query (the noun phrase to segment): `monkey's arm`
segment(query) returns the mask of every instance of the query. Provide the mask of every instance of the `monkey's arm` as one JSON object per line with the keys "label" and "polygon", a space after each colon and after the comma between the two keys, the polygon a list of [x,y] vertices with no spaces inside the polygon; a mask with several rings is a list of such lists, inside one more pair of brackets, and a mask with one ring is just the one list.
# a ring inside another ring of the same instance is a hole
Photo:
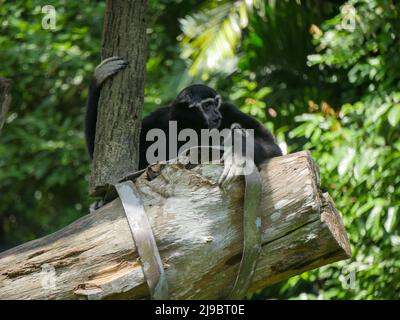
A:
{"label": "monkey's arm", "polygon": [[87,107],[86,111],[85,120],[85,135],[86,143],[89,155],[91,160],[93,158],[94,146],[95,134],[96,128],[97,114],[97,110],[98,102],[100,94],[100,88],[96,84],[93,80],[89,88]]}
{"label": "monkey's arm", "polygon": [[115,74],[126,67],[127,62],[121,58],[117,57],[111,57],[101,62],[96,68],[94,72],[93,79],[89,89],[87,108],[86,112],[85,121],[85,134],[86,142],[90,158],[92,159],[93,157],[95,138],[97,117],[98,103],[99,100],[101,87],[105,80],[111,76]]}

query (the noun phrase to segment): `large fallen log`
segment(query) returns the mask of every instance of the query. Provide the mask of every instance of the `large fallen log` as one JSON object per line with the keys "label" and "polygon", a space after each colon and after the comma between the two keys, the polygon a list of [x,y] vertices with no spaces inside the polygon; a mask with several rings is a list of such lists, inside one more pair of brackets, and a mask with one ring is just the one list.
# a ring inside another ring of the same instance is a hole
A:
{"label": "large fallen log", "polygon": [[[225,297],[232,288],[241,257],[242,243],[242,229],[243,181],[237,181],[224,190],[219,188],[217,181],[223,167],[215,164],[203,164],[191,169],[186,169],[178,164],[168,164],[157,177],[149,182],[143,174],[135,182],[150,220],[166,271],[171,299],[216,299]],[[0,299],[132,299],[147,298],[149,294],[128,224],[120,200],[116,199],[92,214],[85,216],[58,232],[16,247],[0,254]],[[315,165],[308,152],[301,152],[273,159],[262,165],[263,195],[262,249],[251,289],[256,290],[314,268],[350,257],[351,253],[348,241],[341,219],[329,195],[320,193],[319,178]]]}

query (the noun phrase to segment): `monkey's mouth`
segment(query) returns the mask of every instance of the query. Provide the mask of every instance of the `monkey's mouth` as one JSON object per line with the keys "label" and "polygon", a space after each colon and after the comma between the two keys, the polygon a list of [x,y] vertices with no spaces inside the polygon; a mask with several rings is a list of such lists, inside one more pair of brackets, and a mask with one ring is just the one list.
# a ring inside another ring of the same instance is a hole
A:
{"label": "monkey's mouth", "polygon": [[219,128],[219,127],[221,124],[221,120],[219,119],[217,120],[211,120],[209,124],[209,129]]}

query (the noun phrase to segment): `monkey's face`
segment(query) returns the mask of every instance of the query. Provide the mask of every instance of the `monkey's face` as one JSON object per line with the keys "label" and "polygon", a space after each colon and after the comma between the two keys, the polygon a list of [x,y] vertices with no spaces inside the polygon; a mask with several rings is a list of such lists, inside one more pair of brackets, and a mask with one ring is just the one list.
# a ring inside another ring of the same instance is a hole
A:
{"label": "monkey's face", "polygon": [[219,110],[220,100],[219,96],[214,97],[216,98],[210,98],[204,99],[198,103],[196,103],[194,107],[198,108],[202,114],[202,115],[206,122],[209,129],[218,128],[219,128],[220,124],[221,124],[222,116]]}
{"label": "monkey's face", "polygon": [[220,126],[222,118],[219,108],[221,104],[221,99],[216,91],[204,85],[193,85],[181,91],[176,100],[176,104],[186,109],[184,112],[187,113],[192,121],[192,126],[195,127],[212,129]]}

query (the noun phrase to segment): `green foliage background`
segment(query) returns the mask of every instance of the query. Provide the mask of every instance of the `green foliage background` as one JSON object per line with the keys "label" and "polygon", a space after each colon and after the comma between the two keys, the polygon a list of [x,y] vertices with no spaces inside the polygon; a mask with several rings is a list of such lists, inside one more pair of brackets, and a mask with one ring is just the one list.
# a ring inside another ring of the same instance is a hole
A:
{"label": "green foliage background", "polygon": [[[149,50],[145,96],[145,115],[172,99],[181,88],[193,82],[203,82],[213,86],[248,113],[255,116],[274,132],[282,146],[291,152],[309,148],[320,167],[323,187],[329,191],[343,217],[352,244],[353,258],[348,261],[332,264],[290,279],[259,292],[252,298],[337,299],[398,299],[400,290],[400,237],[399,233],[400,167],[400,3],[393,0],[305,1],[278,1],[150,0],[149,5],[148,44]],[[89,163],[85,150],[83,131],[83,119],[87,89],[93,68],[99,63],[104,1],[0,1],[0,76],[13,79],[12,106],[0,138],[0,250],[53,232],[87,213],[90,200],[87,195]],[[54,31],[42,29],[42,6],[52,4],[57,9],[57,27]]]}

